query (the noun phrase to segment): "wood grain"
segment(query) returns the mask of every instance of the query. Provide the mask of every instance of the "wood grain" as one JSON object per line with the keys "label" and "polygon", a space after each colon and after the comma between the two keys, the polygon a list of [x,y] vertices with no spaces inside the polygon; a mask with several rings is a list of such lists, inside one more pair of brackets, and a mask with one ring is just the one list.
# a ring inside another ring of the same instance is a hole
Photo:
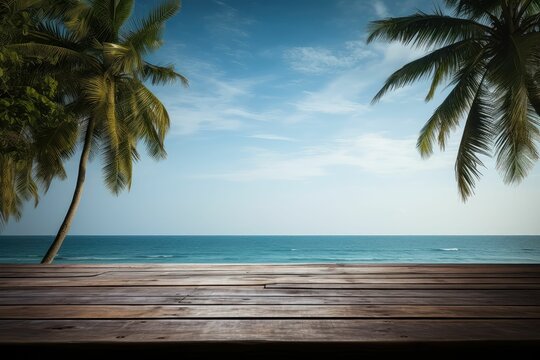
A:
{"label": "wood grain", "polygon": [[173,343],[177,345],[199,343],[295,343],[403,344],[440,343],[540,344],[540,265],[416,265],[412,264],[376,265],[301,264],[297,265],[130,264],[108,265],[0,265],[0,345],[79,344]]}

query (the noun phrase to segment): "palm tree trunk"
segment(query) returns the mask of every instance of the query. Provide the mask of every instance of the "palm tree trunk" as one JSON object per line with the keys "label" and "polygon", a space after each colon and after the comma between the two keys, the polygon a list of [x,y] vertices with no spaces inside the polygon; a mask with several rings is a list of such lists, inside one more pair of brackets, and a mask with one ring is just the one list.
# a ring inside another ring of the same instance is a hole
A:
{"label": "palm tree trunk", "polygon": [[71,203],[64,219],[53,242],[41,262],[43,264],[51,264],[58,252],[69,230],[82,196],[82,192],[86,174],[87,163],[89,158],[92,139],[94,128],[94,118],[89,118],[83,148],[80,159],[78,170],[78,175],[76,185]]}

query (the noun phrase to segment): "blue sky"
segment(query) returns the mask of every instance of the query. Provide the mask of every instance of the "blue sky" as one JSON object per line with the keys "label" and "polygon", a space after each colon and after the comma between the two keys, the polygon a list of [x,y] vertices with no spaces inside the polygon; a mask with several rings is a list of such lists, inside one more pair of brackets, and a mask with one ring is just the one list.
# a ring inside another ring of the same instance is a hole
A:
{"label": "blue sky", "polygon": [[[380,17],[406,15],[418,9],[429,11],[435,6],[427,1],[353,0],[184,0],[182,12],[166,27],[164,46],[151,60],[163,64],[173,63],[191,82],[190,88],[173,87],[153,88],[170,111],[172,126],[167,142],[168,158],[157,163],[144,157],[135,168],[132,190],[117,197],[108,193],[102,181],[101,165],[97,159],[91,164],[83,199],[72,228],[71,234],[540,234],[540,171],[538,165],[520,186],[505,186],[491,159],[484,159],[487,166],[477,188],[477,194],[466,203],[461,203],[454,178],[453,167],[459,132],[455,133],[446,151],[423,161],[415,149],[417,133],[444,95],[444,91],[428,104],[423,101],[428,85],[421,83],[392,93],[372,107],[369,102],[390,72],[423,53],[397,44],[379,43],[365,45],[367,23]],[[76,174],[76,162],[68,163],[69,179],[55,182],[36,210],[29,203],[20,222],[10,222],[3,234],[55,234],[70,201]],[[150,1],[138,1],[137,14],[143,13]]]}

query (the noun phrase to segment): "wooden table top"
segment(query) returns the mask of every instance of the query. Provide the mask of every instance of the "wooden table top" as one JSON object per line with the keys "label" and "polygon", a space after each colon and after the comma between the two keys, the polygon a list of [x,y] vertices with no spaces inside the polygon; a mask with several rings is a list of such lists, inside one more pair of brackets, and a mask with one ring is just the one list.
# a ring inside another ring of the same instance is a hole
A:
{"label": "wooden table top", "polygon": [[319,351],[342,346],[350,351],[365,349],[405,348],[419,345],[452,348],[458,346],[520,349],[524,346],[537,349],[540,345],[540,265],[354,265],[320,264],[286,265],[145,264],[136,265],[0,265],[0,346],[22,349],[89,349],[102,347],[139,349],[152,346],[178,350],[187,349],[200,351],[233,347],[300,348],[304,343]]}

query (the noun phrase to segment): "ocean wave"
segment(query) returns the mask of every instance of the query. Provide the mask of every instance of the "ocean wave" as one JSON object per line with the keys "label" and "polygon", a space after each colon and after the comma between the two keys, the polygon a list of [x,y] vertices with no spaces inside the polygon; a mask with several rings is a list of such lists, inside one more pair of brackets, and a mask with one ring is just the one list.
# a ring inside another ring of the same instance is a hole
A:
{"label": "ocean wave", "polygon": [[58,256],[57,259],[62,260],[73,260],[75,261],[82,260],[124,260],[129,258],[121,257],[76,257]]}
{"label": "ocean wave", "polygon": [[140,256],[143,258],[172,258],[175,256],[173,255],[148,255],[144,256]]}
{"label": "ocean wave", "polygon": [[8,262],[12,261],[23,262],[27,262],[30,260],[26,257],[0,257],[0,262]]}
{"label": "ocean wave", "polygon": [[459,251],[459,248],[442,248],[438,250],[445,251]]}

